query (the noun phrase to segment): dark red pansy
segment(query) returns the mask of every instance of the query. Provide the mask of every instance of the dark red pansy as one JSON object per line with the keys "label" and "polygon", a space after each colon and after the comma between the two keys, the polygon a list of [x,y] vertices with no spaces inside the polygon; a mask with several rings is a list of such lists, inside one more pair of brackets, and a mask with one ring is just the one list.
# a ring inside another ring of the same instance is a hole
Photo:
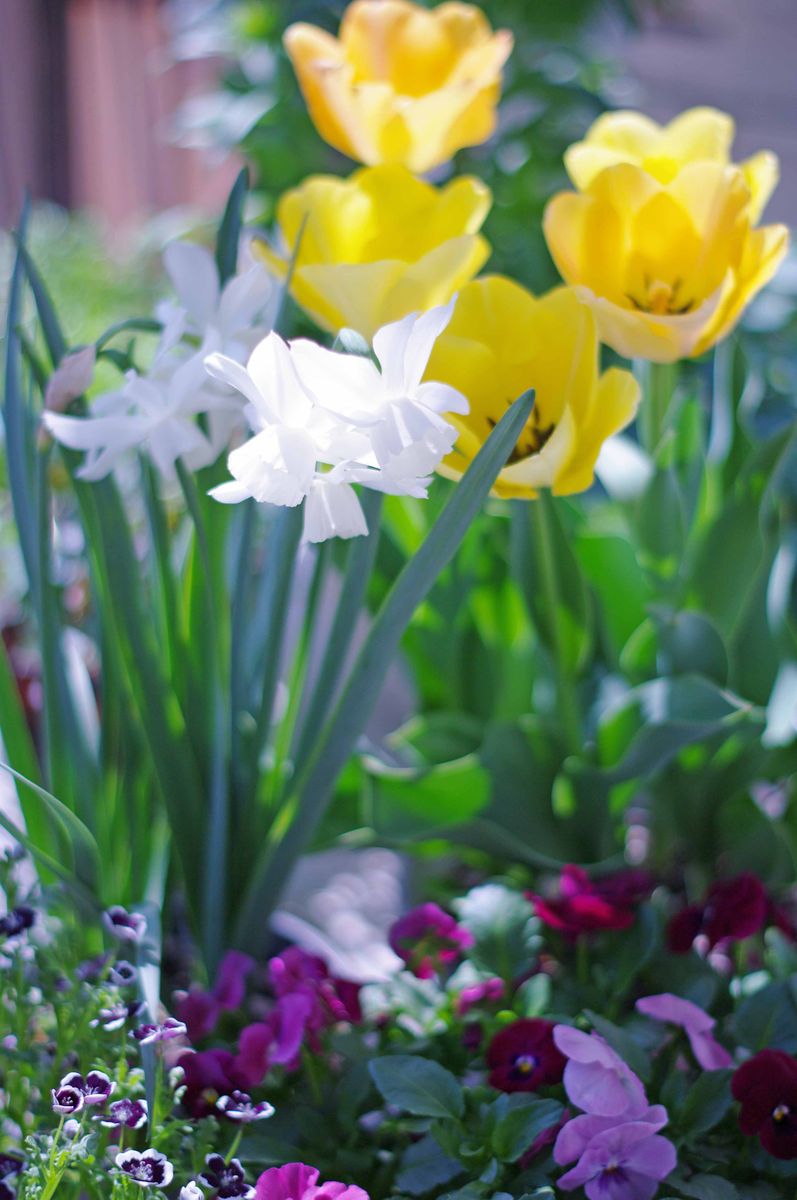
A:
{"label": "dark red pansy", "polygon": [[562,1079],[567,1059],[559,1051],[553,1040],[554,1023],[540,1018],[521,1018],[503,1028],[494,1036],[487,1051],[486,1060],[490,1070],[488,1081],[492,1087],[505,1092],[534,1091],[543,1086],[559,1083]]}
{"label": "dark red pansy", "polygon": [[667,944],[672,953],[687,953],[698,936],[705,936],[710,949],[722,942],[745,939],[757,933],[765,924],[769,909],[769,901],[763,885],[753,873],[745,872],[731,879],[715,882],[710,888],[702,904],[688,906],[670,920],[667,931]]}
{"label": "dark red pansy", "polygon": [[558,896],[550,897],[528,894],[538,918],[570,939],[589,933],[626,929],[634,922],[637,905],[652,891],[653,881],[647,872],[636,870],[622,871],[598,880],[592,880],[582,868],[569,863],[560,874]]}
{"label": "dark red pansy", "polygon": [[742,1132],[749,1137],[757,1134],[764,1149],[778,1159],[797,1159],[797,1061],[788,1054],[779,1050],[763,1050],[739,1067],[734,1074],[731,1083],[732,1094],[741,1105],[739,1124]]}

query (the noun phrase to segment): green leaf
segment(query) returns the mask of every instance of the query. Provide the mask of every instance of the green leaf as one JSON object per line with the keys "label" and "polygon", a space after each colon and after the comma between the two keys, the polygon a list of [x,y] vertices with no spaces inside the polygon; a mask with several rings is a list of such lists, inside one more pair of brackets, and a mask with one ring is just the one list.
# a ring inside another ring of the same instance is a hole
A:
{"label": "green leaf", "polygon": [[630,1032],[620,1027],[601,1015],[589,1009],[584,1009],[585,1014],[594,1028],[640,1078],[645,1082],[649,1081],[651,1066],[649,1056],[634,1038]]}
{"label": "green leaf", "polygon": [[38,784],[27,778],[6,763],[0,762],[0,769],[12,775],[17,782],[32,790],[42,802],[47,813],[56,824],[66,832],[69,843],[73,850],[75,858],[76,877],[90,889],[96,890],[100,875],[100,856],[96,842],[90,831],[70,809]]}
{"label": "green leaf", "polygon": [[600,597],[601,604],[600,615],[607,626],[617,654],[644,620],[647,606],[652,596],[652,590],[631,542],[625,537],[588,530],[578,535],[575,544],[575,551],[587,578]]}
{"label": "green leaf", "polygon": [[216,260],[221,288],[236,273],[240,235],[243,221],[243,209],[249,185],[248,167],[243,167],[237,177],[230,193],[218,233],[216,251]]}
{"label": "green leaf", "polygon": [[659,573],[667,577],[674,575],[679,568],[685,540],[685,520],[682,501],[675,472],[671,470],[657,469],[639,500],[636,513],[636,532],[639,549]]}
{"label": "green leaf", "polygon": [[399,1191],[414,1196],[420,1196],[450,1182],[463,1172],[463,1165],[447,1155],[431,1135],[426,1135],[418,1141],[411,1144],[403,1154],[400,1167],[395,1180],[395,1186]]}
{"label": "green leaf", "polygon": [[238,941],[254,944],[263,931],[266,914],[272,911],[293,864],[310,842],[329,803],[336,780],[372,712],[385,675],[397,651],[404,632],[416,610],[455,553],[517,441],[533,406],[533,391],[515,401],[485,442],[416,554],[408,562],[396,580],[376,616],[349,676],[335,712],[319,740],[315,756],[295,781],[296,811],[285,835],[267,846],[244,901],[238,926]]}
{"label": "green leaf", "polygon": [[365,756],[362,761],[365,771],[364,784],[369,822],[377,833],[392,840],[401,839],[415,841],[441,834],[472,819],[485,807],[490,798],[491,778],[474,754],[457,761],[433,766],[425,770],[389,767],[372,756]]}
{"label": "green leaf", "polygon": [[704,1173],[697,1173],[687,1179],[680,1175],[671,1174],[666,1181],[668,1186],[672,1186],[683,1196],[688,1197],[692,1200],[739,1200],[740,1194],[736,1187],[728,1180],[718,1176]]}
{"label": "green leaf", "polygon": [[790,1053],[797,1053],[797,1006],[793,990],[786,981],[778,981],[760,989],[743,1000],[736,1011],[733,1021],[734,1030],[737,1040],[753,1053],[768,1048],[780,1049]]}
{"label": "green leaf", "polygon": [[522,1095],[503,1095],[491,1106],[495,1122],[492,1129],[491,1144],[493,1152],[500,1161],[514,1163],[529,1149],[539,1134],[553,1127],[560,1121],[564,1111],[563,1107],[558,1101],[537,1099]]}
{"label": "green leaf", "polygon": [[631,691],[600,720],[598,734],[598,743],[605,779],[614,784],[631,779],[650,777],[688,745],[736,728],[760,726],[760,717],[751,706],[738,697],[699,677],[685,675],[671,679],[663,678],[651,681]]}
{"label": "green leaf", "polygon": [[692,1140],[714,1128],[724,1117],[730,1109],[733,1102],[730,1086],[733,1070],[712,1070],[703,1072],[692,1086],[677,1114],[678,1125],[688,1139]]}
{"label": "green leaf", "polygon": [[413,1115],[459,1119],[464,1113],[464,1100],[462,1090],[456,1078],[448,1071],[433,1060],[409,1055],[398,1055],[375,1058],[369,1065],[370,1073],[376,1086],[385,1101]]}
{"label": "green leaf", "polygon": [[659,626],[659,673],[670,675],[702,675],[722,688],[727,683],[729,667],[728,655],[720,633],[710,619],[701,613],[690,611],[683,611],[676,613],[658,612],[654,610],[653,615]]}
{"label": "green leaf", "polygon": [[497,883],[490,883],[475,888],[454,903],[458,917],[474,938],[474,945],[468,956],[478,967],[509,981],[527,973],[535,960],[536,952],[540,944],[539,923],[529,902],[518,892]]}

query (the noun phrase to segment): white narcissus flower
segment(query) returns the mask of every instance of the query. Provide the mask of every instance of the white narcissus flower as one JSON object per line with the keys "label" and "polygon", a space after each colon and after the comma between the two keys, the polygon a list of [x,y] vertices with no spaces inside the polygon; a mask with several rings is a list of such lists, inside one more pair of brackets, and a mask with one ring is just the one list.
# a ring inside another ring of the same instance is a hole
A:
{"label": "white narcissus flower", "polygon": [[211,376],[239,390],[249,401],[247,413],[255,435],[229,455],[228,468],[235,479],[212,490],[211,496],[231,504],[252,497],[261,502],[284,506],[305,504],[303,540],[317,542],[332,536],[348,538],[368,531],[353,483],[390,493],[425,497],[431,473],[456,440],[456,431],[442,416],[446,411],[467,412],[467,400],[458,392],[443,384],[421,382],[435,339],[447,324],[453,310],[451,305],[390,324],[376,333],[373,346],[382,370],[369,358],[338,353],[302,339],[287,344],[273,332],[255,348],[245,368],[221,354],[211,354],[205,361]]}
{"label": "white narcissus flower", "polygon": [[[122,455],[136,448],[148,454],[161,476],[172,479],[178,458],[192,471],[215,462],[236,433],[245,430],[239,393],[210,379],[202,364],[207,354],[217,350],[242,363],[270,327],[279,293],[264,267],[251,260],[221,288],[216,264],[208,249],[188,242],[173,242],[164,250],[164,264],[180,303],[164,302],[155,310],[164,327],[151,366],[146,373],[129,372],[121,389],[97,397],[86,418],[45,411],[43,425],[61,444],[87,453],[78,475],[87,480],[100,480],[112,470]],[[200,342],[193,349],[182,340],[186,334]],[[201,415],[206,420],[202,429],[196,419]]]}

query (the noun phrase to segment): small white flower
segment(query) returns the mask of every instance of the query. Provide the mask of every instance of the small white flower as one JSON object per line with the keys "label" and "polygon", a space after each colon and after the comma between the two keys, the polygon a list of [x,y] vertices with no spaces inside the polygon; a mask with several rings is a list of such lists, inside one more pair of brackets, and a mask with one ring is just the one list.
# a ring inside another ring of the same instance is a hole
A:
{"label": "small white flower", "polygon": [[182,1187],[179,1196],[179,1200],[204,1200],[204,1193],[199,1187],[195,1181],[191,1181],[186,1185]]}
{"label": "small white flower", "polygon": [[211,354],[205,364],[213,377],[235,388],[249,400],[247,415],[255,435],[229,455],[228,467],[235,480],[215,488],[210,494],[224,503],[236,503],[248,497],[280,506],[295,506],[305,502],[303,540],[317,542],[334,535],[347,538],[368,533],[354,483],[392,494],[426,496],[430,474],[456,441],[456,430],[442,417],[445,411],[467,412],[467,403],[462,395],[446,385],[421,382],[435,339],[449,322],[451,305],[383,327],[375,336],[374,345],[382,371],[369,358],[332,352],[304,339],[286,345],[274,332],[255,348],[245,368],[224,355]]}
{"label": "small white flower", "polygon": [[[264,267],[254,261],[220,288],[214,257],[203,247],[185,242],[174,242],[164,251],[164,264],[177,293],[179,303],[165,302],[155,310],[164,327],[151,366],[146,373],[129,372],[121,389],[97,397],[87,417],[73,417],[45,410],[43,426],[62,444],[87,453],[78,475],[92,481],[105,477],[125,454],[136,449],[148,454],[160,475],[171,480],[178,458],[192,471],[214,462],[243,425],[240,399],[235,390],[213,383],[202,365],[208,352],[221,352],[242,362],[270,327],[278,294]],[[85,356],[67,372],[68,358],[50,382],[47,408],[60,408],[86,388],[74,389],[86,379],[89,351],[80,351]],[[194,349],[183,341],[186,335],[194,339]],[[196,421],[201,414],[205,419],[205,430]]]}

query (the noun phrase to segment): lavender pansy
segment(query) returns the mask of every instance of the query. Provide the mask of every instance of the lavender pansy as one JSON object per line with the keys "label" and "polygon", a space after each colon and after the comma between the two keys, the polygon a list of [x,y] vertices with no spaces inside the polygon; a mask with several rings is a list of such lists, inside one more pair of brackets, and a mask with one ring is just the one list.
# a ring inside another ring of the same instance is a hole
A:
{"label": "lavender pansy", "polygon": [[85,1102],[82,1091],[75,1087],[67,1085],[62,1085],[52,1091],[52,1111],[61,1116],[69,1116],[82,1110]]}
{"label": "lavender pansy", "polygon": [[[618,1127],[618,1119],[614,1117],[605,1117],[589,1115],[580,1115],[566,1122],[558,1133],[554,1149],[554,1159],[561,1166],[579,1159],[596,1136],[614,1128]],[[652,1105],[634,1118],[634,1123],[648,1125],[650,1133],[656,1133],[668,1124],[668,1114],[663,1105]]]}
{"label": "lavender pansy", "polygon": [[629,1122],[604,1131],[592,1138],[577,1165],[559,1179],[556,1186],[567,1191],[582,1187],[590,1200],[651,1200],[658,1188],[660,1182],[674,1170],[677,1160],[675,1148],[669,1140],[651,1131],[650,1125],[643,1122]]}
{"label": "lavender pansy", "polygon": [[553,1033],[555,1044],[568,1061],[564,1071],[564,1084],[568,1097],[572,1103],[586,1112],[598,1116],[634,1116],[648,1107],[643,1084],[627,1065],[599,1034],[588,1034],[566,1025],[557,1025]]}
{"label": "lavender pansy", "polygon": [[136,1130],[142,1127],[147,1122],[148,1110],[146,1101],[123,1098],[111,1104],[107,1112],[95,1118],[105,1128],[123,1127]]}
{"label": "lavender pansy", "polygon": [[641,998],[635,1003],[638,1011],[655,1020],[679,1026],[686,1033],[696,1060],[703,1069],[709,1071],[731,1067],[734,1059],[725,1048],[716,1041],[711,1032],[715,1025],[715,1020],[696,1004],[669,993],[664,993]]}
{"label": "lavender pansy", "polygon": [[108,931],[119,940],[137,944],[141,942],[146,931],[146,918],[141,913],[129,912],[123,907],[118,905],[108,908],[103,914],[103,923]]}

